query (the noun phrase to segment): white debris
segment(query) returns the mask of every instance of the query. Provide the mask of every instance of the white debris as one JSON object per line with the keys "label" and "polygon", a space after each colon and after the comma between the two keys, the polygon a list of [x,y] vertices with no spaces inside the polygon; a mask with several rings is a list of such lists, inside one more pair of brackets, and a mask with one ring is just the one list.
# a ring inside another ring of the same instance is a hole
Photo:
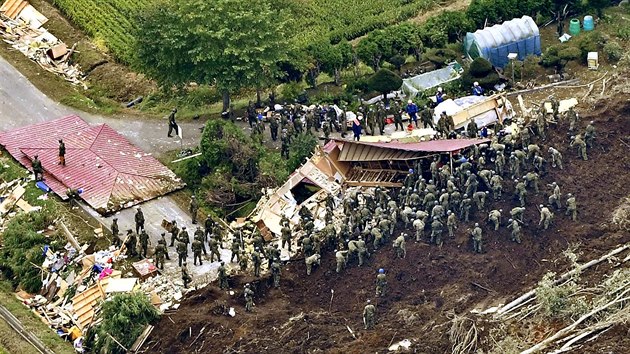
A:
{"label": "white debris", "polygon": [[401,341],[390,346],[388,349],[390,351],[409,350],[410,347],[412,343],[411,342],[409,339],[405,339]]}
{"label": "white debris", "polygon": [[234,308],[232,306],[229,310],[229,314],[231,317],[235,317],[236,313]]}

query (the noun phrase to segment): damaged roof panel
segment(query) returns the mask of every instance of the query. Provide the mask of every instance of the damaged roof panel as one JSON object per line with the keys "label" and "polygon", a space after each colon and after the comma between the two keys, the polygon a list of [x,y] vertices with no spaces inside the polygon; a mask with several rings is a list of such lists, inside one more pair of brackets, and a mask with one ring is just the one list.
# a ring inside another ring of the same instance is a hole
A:
{"label": "damaged roof panel", "polygon": [[[38,154],[44,170],[45,183],[58,195],[65,199],[67,189],[82,189],[81,198],[101,214],[107,214],[165,194],[184,187],[184,183],[170,170],[156,159],[129,142],[125,137],[106,125],[90,126],[78,116],[70,116],[55,120],[0,133],[0,142],[24,167],[31,168],[31,160]],[[66,146],[66,166],[58,165],[58,139],[63,139]]]}
{"label": "damaged roof panel", "polygon": [[[367,142],[344,140],[336,140],[337,144],[341,146],[342,153],[340,157],[340,161],[351,161],[344,159],[345,154],[350,154],[350,152],[344,152],[353,146],[361,146],[376,147],[382,149],[391,149],[399,151],[414,152],[452,152],[466,148],[471,146],[489,142],[491,139],[447,139],[443,140],[435,140],[409,143],[395,142]],[[363,149],[358,153],[351,153],[356,158],[362,158]]]}
{"label": "damaged roof panel", "polygon": [[413,159],[418,157],[416,152],[407,151],[391,148],[386,148],[370,145],[375,143],[363,143],[359,144],[352,143],[344,145],[339,156],[339,161],[372,161],[395,160],[406,160]]}

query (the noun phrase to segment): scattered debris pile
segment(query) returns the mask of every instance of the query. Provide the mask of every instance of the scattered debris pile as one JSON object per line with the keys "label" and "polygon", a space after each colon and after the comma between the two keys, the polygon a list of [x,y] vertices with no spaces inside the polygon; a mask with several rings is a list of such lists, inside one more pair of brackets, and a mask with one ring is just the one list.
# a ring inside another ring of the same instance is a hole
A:
{"label": "scattered debris pile", "polygon": [[[141,291],[149,297],[152,304],[162,312],[172,309],[177,309],[185,291],[181,282],[173,281],[166,275],[160,275],[151,258],[132,263],[126,261],[125,249],[112,246],[108,249],[92,252],[87,244],[80,244],[62,220],[58,219],[53,224],[37,232],[49,236],[57,234],[65,236],[66,244],[60,248],[54,246],[54,241],[41,248],[44,259],[41,264],[31,264],[41,271],[42,285],[40,292],[32,295],[21,289],[14,295],[36,314],[60,336],[74,342],[76,350],[81,353],[83,338],[88,329],[100,323],[99,315],[102,303],[117,294],[135,291]],[[32,206],[22,198],[26,192],[25,186],[28,178],[0,183],[0,232],[11,219],[20,213],[37,212],[42,208]],[[102,233],[102,228],[94,231]]]}
{"label": "scattered debris pile", "polygon": [[45,70],[56,74],[75,85],[80,85],[88,89],[83,79],[83,74],[78,66],[70,63],[70,58],[76,49],[76,44],[69,49],[63,42],[42,27],[49,20],[24,0],[7,0],[0,9],[0,34],[3,40],[35,62]]}

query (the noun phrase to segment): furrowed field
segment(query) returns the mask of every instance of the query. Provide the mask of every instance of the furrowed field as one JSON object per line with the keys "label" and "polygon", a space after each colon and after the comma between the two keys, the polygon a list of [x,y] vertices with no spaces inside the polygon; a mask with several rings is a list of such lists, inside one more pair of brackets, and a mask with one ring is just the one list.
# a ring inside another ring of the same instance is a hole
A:
{"label": "furrowed field", "polygon": [[[279,0],[275,4],[278,8],[289,10],[299,31],[295,33],[295,38],[299,44],[305,46],[316,41],[328,38],[333,42],[337,42],[343,38],[352,39],[388,25],[403,21],[421,13],[437,2],[436,0]],[[74,22],[95,38],[97,42],[102,41],[119,60],[126,61],[130,60],[129,47],[133,41],[131,30],[136,26],[132,21],[132,13],[157,0],[53,0],[54,4],[60,9]]]}

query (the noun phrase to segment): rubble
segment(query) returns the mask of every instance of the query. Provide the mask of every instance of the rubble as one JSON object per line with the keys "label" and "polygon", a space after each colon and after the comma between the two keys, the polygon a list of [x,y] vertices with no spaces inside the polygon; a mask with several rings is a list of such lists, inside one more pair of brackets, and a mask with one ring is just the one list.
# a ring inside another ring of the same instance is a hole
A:
{"label": "rubble", "polygon": [[16,17],[9,17],[5,11],[0,17],[0,35],[3,40],[32,60],[45,70],[56,74],[75,85],[79,85],[86,89],[88,88],[83,79],[83,73],[78,66],[69,62],[70,56],[74,51],[75,45],[69,50],[65,44],[41,26],[48,20],[30,5],[26,5]]}

